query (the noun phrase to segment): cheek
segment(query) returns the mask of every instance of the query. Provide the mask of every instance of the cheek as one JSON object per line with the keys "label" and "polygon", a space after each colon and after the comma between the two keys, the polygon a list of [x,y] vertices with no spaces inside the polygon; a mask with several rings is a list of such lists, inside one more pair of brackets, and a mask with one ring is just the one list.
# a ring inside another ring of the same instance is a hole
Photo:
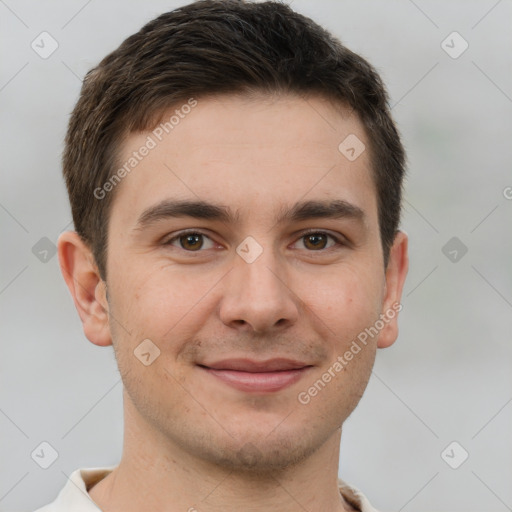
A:
{"label": "cheek", "polygon": [[132,332],[130,337],[136,340],[150,338],[160,345],[167,340],[183,339],[192,333],[204,320],[202,316],[208,303],[208,295],[219,277],[206,273],[186,274],[166,264],[155,267],[151,272],[146,270],[129,272],[125,269],[117,275],[112,275],[113,318],[123,325],[125,331]]}
{"label": "cheek", "polygon": [[379,315],[382,302],[383,281],[380,275],[347,265],[324,276],[319,276],[308,281],[315,284],[303,287],[299,295],[324,324],[330,333],[331,338],[335,335],[344,340],[351,339],[366,327],[374,322]]}

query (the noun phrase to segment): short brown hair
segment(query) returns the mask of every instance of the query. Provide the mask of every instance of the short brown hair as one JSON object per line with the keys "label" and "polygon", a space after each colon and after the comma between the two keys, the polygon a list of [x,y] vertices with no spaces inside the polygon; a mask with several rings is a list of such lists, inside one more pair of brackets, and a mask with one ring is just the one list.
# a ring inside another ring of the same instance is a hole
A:
{"label": "short brown hair", "polygon": [[76,231],[92,251],[101,277],[106,280],[106,254],[108,243],[108,222],[115,190],[98,200],[94,192],[111,178],[116,169],[118,152],[124,137],[129,133],[153,129],[161,120],[163,113],[176,104],[190,99],[220,94],[261,92],[270,94],[279,93],[316,94],[346,105],[358,114],[367,133],[377,195],[380,232],[385,264],[399,225],[405,153],[389,110],[386,90],[377,72],[366,60],[349,50],[321,26],[282,3],[272,1],[255,3],[238,0],[201,0],[161,15],[128,38],[85,76],[80,97],[70,118],[63,157],[63,168]]}

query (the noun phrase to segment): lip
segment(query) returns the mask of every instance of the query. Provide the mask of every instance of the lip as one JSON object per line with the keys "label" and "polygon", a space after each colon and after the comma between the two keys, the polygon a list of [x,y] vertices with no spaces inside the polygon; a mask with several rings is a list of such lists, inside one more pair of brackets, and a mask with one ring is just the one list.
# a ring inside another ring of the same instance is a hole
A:
{"label": "lip", "polygon": [[257,373],[270,372],[299,369],[311,365],[307,363],[295,360],[284,358],[277,358],[260,361],[243,358],[230,358],[211,363],[204,363],[200,365],[215,370],[232,370]]}
{"label": "lip", "polygon": [[232,359],[219,361],[208,365],[198,365],[201,369],[230,386],[241,391],[248,392],[270,393],[278,391],[290,386],[302,378],[302,376],[313,366],[302,362],[282,358],[263,361],[256,361],[245,359]]}

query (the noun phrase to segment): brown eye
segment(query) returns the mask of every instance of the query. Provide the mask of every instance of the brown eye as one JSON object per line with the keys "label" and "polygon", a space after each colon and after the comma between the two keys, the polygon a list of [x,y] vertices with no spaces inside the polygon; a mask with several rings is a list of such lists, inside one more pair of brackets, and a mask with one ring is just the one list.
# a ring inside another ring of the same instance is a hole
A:
{"label": "brown eye", "polygon": [[181,249],[190,252],[200,252],[205,250],[214,248],[215,244],[208,236],[200,232],[190,231],[178,234],[163,244],[165,245],[172,246],[177,249]]}
{"label": "brown eye", "polygon": [[186,234],[179,237],[180,244],[183,249],[188,250],[195,251],[200,249],[203,245],[203,234]]}
{"label": "brown eye", "polygon": [[328,235],[321,233],[313,233],[304,236],[304,245],[309,249],[315,250],[322,249],[326,247]]}
{"label": "brown eye", "polygon": [[315,251],[319,252],[333,248],[337,246],[340,248],[345,244],[340,239],[329,233],[321,231],[313,231],[304,234],[297,240],[296,244],[301,244],[302,246],[295,247],[301,249],[305,249],[311,252]]}

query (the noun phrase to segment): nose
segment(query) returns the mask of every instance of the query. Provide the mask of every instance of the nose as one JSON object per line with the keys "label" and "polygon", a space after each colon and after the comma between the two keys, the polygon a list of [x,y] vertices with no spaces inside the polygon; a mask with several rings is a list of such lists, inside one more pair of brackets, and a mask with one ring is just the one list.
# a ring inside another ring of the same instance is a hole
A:
{"label": "nose", "polygon": [[222,322],[229,327],[249,331],[260,334],[277,330],[285,329],[295,324],[299,317],[299,308],[300,300],[290,288],[287,282],[285,269],[280,266],[270,250],[264,250],[262,254],[250,264],[236,255],[235,266],[223,281],[223,293],[219,312]]}

